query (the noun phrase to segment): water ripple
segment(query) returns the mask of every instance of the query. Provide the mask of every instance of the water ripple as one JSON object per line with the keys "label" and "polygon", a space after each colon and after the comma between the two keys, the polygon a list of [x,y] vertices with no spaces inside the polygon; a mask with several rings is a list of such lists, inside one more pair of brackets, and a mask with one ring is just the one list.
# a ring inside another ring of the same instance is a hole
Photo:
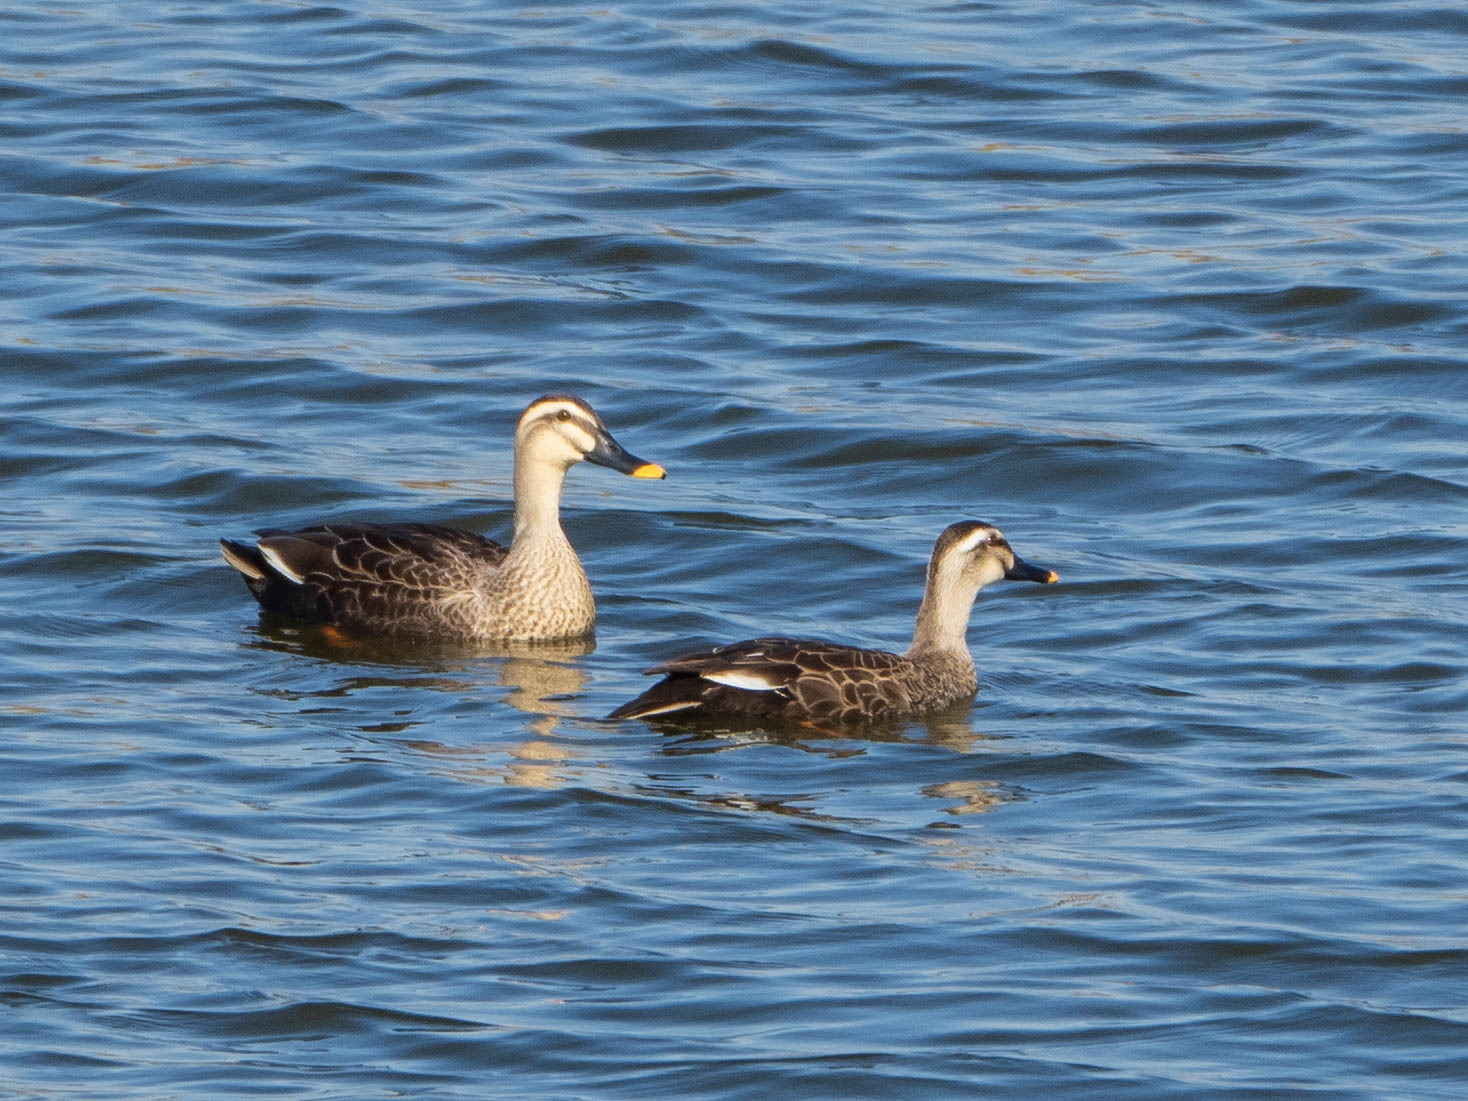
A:
{"label": "water ripple", "polygon": [[[8,897],[0,902],[0,1091],[22,1097],[367,1096],[1008,1096],[1041,1087],[1068,1097],[1458,1097],[1464,1075],[1461,970],[1464,493],[1462,13],[1430,3],[1312,7],[1265,0],[1247,7],[960,4],[893,11],[860,3],[775,11],[677,4],[523,10],[285,5],[13,10],[0,17],[6,381],[1,423],[0,648],[0,828]],[[645,486],[584,465],[568,477],[562,515],[599,597],[597,638],[548,650],[364,641],[260,615],[214,540],[329,517],[432,520],[509,537],[513,421],[530,397],[559,388],[587,396],[627,446],[667,466],[668,482]],[[778,630],[905,647],[936,532],[962,517],[990,519],[1061,584],[986,588],[969,630],[981,682],[977,702],[910,722],[858,730],[740,731],[598,721],[643,685],[638,669],[692,647]]]}

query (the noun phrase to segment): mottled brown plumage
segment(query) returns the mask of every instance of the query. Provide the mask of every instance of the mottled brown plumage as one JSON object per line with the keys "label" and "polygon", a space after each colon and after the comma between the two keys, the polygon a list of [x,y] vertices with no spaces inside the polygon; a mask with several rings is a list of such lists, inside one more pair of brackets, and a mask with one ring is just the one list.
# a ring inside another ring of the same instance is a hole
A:
{"label": "mottled brown plumage", "polygon": [[769,637],[748,640],[677,658],[645,670],[664,677],[640,696],[612,712],[609,718],[692,719],[766,723],[793,720],[838,723],[885,719],[935,710],[973,695],[978,685],[975,667],[964,636],[974,599],[985,583],[1001,578],[1049,583],[1057,579],[1053,571],[1034,568],[1014,554],[1001,532],[989,525],[967,520],[950,526],[938,538],[928,567],[927,582],[910,649],[904,654],[854,647],[823,640]]}
{"label": "mottled brown plumage", "polygon": [[221,539],[222,552],[266,610],[368,633],[506,640],[570,638],[590,633],[595,623],[595,602],[582,566],[559,524],[559,498],[566,471],[583,459],[638,477],[664,477],[662,468],[631,456],[613,439],[591,406],[567,395],[549,395],[531,403],[519,420],[515,441],[515,535],[509,548],[479,535],[430,524],[325,524],[296,531],[262,530],[256,545]]}

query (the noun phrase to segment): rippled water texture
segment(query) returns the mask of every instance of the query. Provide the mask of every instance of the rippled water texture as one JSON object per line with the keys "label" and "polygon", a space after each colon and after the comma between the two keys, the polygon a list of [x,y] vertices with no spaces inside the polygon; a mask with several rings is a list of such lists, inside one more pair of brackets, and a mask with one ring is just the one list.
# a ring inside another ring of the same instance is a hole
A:
{"label": "rippled water texture", "polygon": [[[1468,283],[1468,17],[1458,5],[1306,2],[811,4],[310,5],[224,1],[14,6],[0,17],[0,337],[4,344],[0,522],[0,1093],[16,1098],[978,1098],[1453,1098],[1468,1080],[1468,787],[1464,290]],[[578,467],[563,504],[602,611],[595,645],[496,652],[359,643],[260,617],[214,540],[326,517],[418,518],[507,536],[510,432],[527,400],[555,388],[592,400],[624,445],[670,470],[664,484]],[[735,733],[596,721],[643,686],[640,668],[690,646],[781,630],[903,647],[934,535],[964,517],[990,520],[1062,583],[986,590],[969,633],[982,673],[977,703],[888,730]]]}

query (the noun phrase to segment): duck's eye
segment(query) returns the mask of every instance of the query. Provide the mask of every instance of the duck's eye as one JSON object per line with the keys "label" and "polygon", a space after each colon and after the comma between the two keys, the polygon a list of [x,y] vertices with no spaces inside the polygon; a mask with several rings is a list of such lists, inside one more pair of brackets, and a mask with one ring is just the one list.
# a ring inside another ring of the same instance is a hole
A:
{"label": "duck's eye", "polygon": [[571,416],[568,411],[563,409],[558,412],[557,417],[559,421],[565,422],[570,420]]}

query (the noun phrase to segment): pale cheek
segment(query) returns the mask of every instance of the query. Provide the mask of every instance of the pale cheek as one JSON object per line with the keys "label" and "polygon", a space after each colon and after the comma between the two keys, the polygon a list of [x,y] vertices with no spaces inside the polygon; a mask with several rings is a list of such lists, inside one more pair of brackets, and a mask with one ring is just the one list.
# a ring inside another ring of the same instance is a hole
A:
{"label": "pale cheek", "polygon": [[578,426],[568,425],[565,430],[569,441],[568,446],[580,456],[593,450],[596,444],[595,438],[588,434]]}
{"label": "pale cheek", "polygon": [[990,559],[979,564],[969,572],[981,587],[988,585],[1004,576],[1005,569],[1001,564]]}

